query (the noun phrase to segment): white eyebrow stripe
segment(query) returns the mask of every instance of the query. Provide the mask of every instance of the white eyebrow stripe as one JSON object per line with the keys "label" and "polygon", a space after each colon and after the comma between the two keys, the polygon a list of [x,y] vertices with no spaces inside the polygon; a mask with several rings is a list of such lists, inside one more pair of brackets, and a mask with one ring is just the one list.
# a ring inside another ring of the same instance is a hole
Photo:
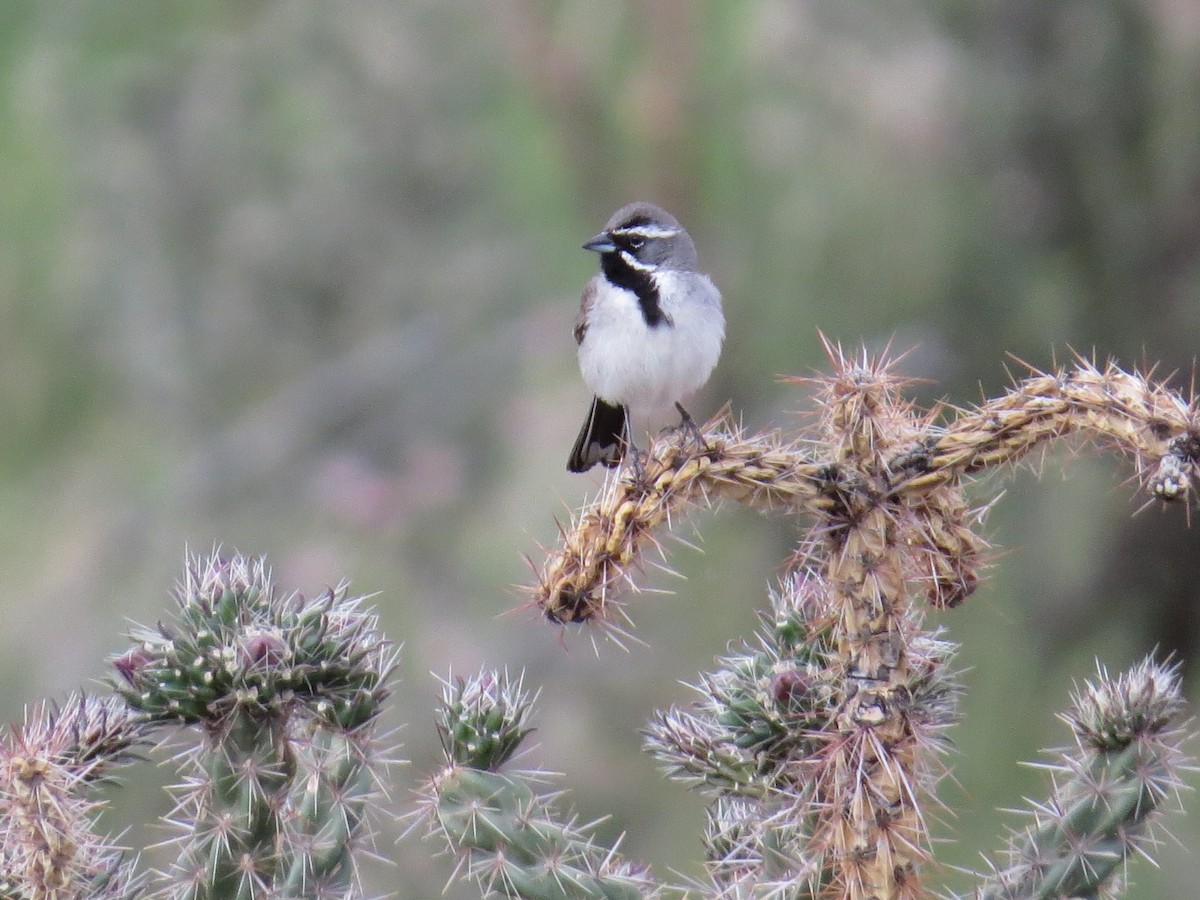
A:
{"label": "white eyebrow stripe", "polygon": [[613,229],[610,234],[614,236],[633,237],[639,237],[645,239],[672,238],[680,235],[680,230],[654,225],[639,225],[631,227]]}

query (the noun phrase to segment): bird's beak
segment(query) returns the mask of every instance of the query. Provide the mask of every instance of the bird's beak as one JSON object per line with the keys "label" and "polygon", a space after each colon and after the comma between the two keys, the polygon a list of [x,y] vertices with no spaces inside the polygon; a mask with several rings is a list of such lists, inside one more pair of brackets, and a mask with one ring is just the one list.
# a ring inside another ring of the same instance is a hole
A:
{"label": "bird's beak", "polygon": [[603,254],[615,251],[617,248],[608,234],[605,232],[597,235],[582,245],[583,249]]}

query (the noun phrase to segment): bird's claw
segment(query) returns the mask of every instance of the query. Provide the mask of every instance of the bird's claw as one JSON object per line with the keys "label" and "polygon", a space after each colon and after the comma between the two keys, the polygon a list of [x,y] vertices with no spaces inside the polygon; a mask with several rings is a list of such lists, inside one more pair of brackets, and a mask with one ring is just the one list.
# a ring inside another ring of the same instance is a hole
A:
{"label": "bird's claw", "polygon": [[695,421],[680,402],[676,402],[675,406],[681,417],[681,421],[677,428],[683,430],[687,433],[697,447],[702,448],[704,453],[711,453],[712,449],[707,442],[701,430]]}

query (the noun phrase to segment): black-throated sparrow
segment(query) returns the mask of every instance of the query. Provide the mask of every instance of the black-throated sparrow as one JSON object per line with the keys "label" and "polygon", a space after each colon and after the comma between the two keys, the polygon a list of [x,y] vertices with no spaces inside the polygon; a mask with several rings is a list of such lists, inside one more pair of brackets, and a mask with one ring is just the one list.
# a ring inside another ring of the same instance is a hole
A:
{"label": "black-throated sparrow", "polygon": [[704,385],[718,360],[725,333],[720,293],[708,276],[697,270],[696,248],[686,230],[667,211],[647,202],[634,202],[615,212],[603,231],[582,246],[600,254],[601,271],[585,287],[574,331],[583,379],[594,395],[590,410],[568,459],[568,471],[583,473],[598,463],[610,468],[617,466],[631,445],[632,420],[655,420],[677,409],[685,426],[696,428],[681,402]]}

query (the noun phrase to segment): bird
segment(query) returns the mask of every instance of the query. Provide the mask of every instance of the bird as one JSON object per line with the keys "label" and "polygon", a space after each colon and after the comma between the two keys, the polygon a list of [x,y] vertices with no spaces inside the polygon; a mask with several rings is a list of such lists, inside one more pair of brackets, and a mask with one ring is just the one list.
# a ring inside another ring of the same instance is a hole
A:
{"label": "bird", "polygon": [[586,472],[598,463],[613,469],[630,453],[634,466],[641,468],[632,439],[633,422],[661,420],[675,408],[682,423],[702,443],[698,428],[682,404],[706,383],[720,356],[725,333],[721,294],[709,276],[699,270],[693,239],[674,216],[655,204],[638,200],[614,212],[602,231],[581,246],[599,255],[600,270],[584,287],[574,331],[582,379],[593,394],[590,408],[566,464],[569,472]]}

